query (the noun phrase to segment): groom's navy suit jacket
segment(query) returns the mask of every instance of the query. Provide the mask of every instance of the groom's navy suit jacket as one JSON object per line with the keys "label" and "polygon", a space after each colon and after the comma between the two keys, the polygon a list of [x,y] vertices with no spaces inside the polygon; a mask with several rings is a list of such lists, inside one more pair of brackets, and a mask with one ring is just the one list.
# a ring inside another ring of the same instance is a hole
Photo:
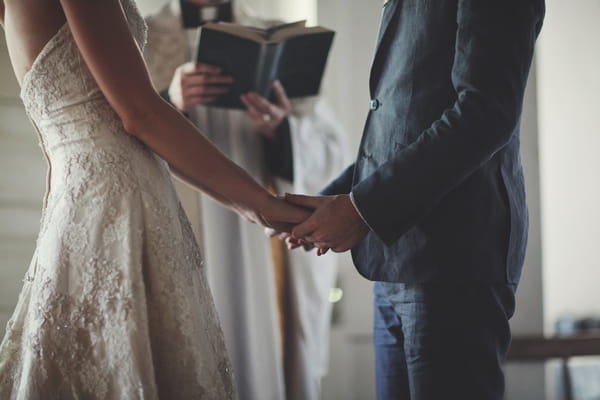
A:
{"label": "groom's navy suit jacket", "polygon": [[354,203],[371,230],[352,251],[354,263],[361,274],[371,280],[392,282],[419,283],[438,281],[471,281],[517,283],[521,273],[527,238],[528,219],[519,149],[519,125],[526,82],[532,59],[535,41],[541,28],[545,8],[543,0],[389,0],[385,5],[370,77],[371,104],[357,159],[342,175],[323,190],[323,194],[352,193]]}

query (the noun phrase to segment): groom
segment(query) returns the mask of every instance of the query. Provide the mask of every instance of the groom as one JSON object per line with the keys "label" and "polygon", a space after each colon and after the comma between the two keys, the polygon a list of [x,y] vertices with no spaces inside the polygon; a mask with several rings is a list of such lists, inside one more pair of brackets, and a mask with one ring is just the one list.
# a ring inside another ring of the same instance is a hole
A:
{"label": "groom", "polygon": [[376,282],[374,334],[378,399],[438,400],[443,399],[502,399],[504,390],[503,363],[510,342],[509,319],[514,312],[515,292],[524,259],[528,224],[522,171],[519,155],[519,125],[524,92],[536,40],[543,22],[544,0],[390,0],[385,3],[377,47],[370,74],[370,108],[357,161],[325,189],[320,197],[288,195],[289,201],[314,209],[314,215],[293,230],[293,236],[318,246],[321,254],[329,248],[337,252],[352,249],[353,260],[360,274]]}

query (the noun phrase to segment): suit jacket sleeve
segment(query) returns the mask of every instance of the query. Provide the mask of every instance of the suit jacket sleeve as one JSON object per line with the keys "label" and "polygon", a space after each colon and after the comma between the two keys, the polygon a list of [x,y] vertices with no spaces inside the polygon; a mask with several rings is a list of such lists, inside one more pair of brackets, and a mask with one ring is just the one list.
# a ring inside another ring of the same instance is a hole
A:
{"label": "suit jacket sleeve", "polygon": [[542,0],[458,0],[455,54],[451,78],[456,94],[456,102],[413,142],[401,150],[353,188],[355,204],[369,225],[383,242],[390,245],[428,213],[452,190],[508,143],[518,126],[527,78],[532,59],[535,41],[541,27],[544,6]]}
{"label": "suit jacket sleeve", "polygon": [[333,195],[348,194],[352,189],[352,184],[355,164],[354,163],[349,166],[335,179],[326,186],[319,194],[322,195]]}

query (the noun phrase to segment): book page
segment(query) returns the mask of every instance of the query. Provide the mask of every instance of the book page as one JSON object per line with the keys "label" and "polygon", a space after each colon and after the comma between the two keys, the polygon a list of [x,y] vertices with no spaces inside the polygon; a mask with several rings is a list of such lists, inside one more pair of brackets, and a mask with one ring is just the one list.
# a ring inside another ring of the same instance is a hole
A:
{"label": "book page", "polygon": [[301,28],[299,29],[305,28],[306,24],[306,20],[302,20],[298,21],[273,26],[267,29],[266,30],[267,38],[271,39],[274,34],[282,30],[289,29]]}
{"label": "book page", "polygon": [[263,43],[267,41],[267,34],[265,30],[258,28],[243,26],[238,24],[232,23],[218,22],[216,23],[208,23],[202,26],[202,29],[209,29],[226,33],[243,38],[245,38],[256,42]]}
{"label": "book page", "polygon": [[324,28],[316,27],[306,28],[306,20],[299,21],[277,25],[266,29],[256,27],[240,25],[235,23],[222,22],[212,23],[208,23],[203,26],[203,29],[211,29],[231,34],[240,37],[262,43],[276,43],[291,37],[304,34],[330,31]]}

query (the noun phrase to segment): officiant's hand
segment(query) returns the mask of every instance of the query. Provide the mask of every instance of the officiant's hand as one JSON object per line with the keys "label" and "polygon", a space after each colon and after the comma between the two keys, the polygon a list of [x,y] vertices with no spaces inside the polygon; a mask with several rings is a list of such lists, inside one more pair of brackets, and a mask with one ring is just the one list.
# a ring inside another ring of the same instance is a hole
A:
{"label": "officiant's hand", "polygon": [[277,129],[289,114],[292,110],[292,106],[282,85],[279,80],[272,81],[272,88],[275,100],[274,104],[257,93],[252,91],[241,95],[240,98],[246,107],[248,115],[256,130],[260,133],[269,138],[274,139],[277,134]]}
{"label": "officiant's hand", "polygon": [[181,111],[185,112],[190,110],[192,106],[211,102],[217,99],[217,97],[228,92],[233,81],[232,77],[223,73],[220,67],[202,63],[192,62],[188,62],[177,68],[175,72],[168,91],[172,104]]}
{"label": "officiant's hand", "polygon": [[314,209],[313,213],[307,220],[293,228],[291,235],[296,240],[303,240],[319,248],[318,254],[325,254],[329,248],[336,252],[343,252],[351,249],[363,239],[369,229],[353,205],[349,195],[323,196],[309,196],[290,194],[285,194],[286,201],[302,207]]}

